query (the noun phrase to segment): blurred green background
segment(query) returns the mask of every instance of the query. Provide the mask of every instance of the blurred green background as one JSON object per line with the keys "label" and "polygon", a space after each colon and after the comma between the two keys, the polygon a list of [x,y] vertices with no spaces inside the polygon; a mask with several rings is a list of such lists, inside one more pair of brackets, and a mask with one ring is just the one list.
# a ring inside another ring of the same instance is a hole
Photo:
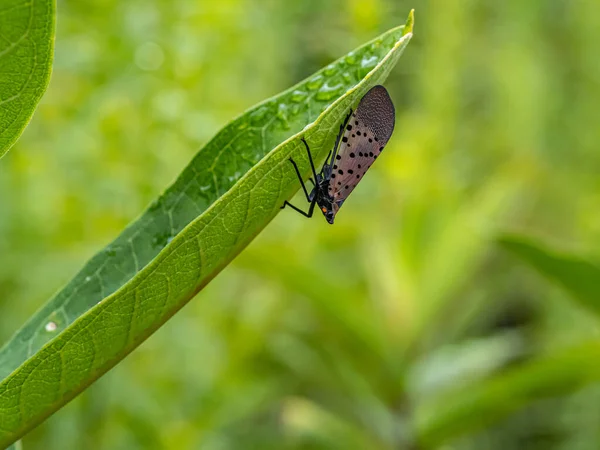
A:
{"label": "blurred green background", "polygon": [[[416,8],[415,37],[386,83],[397,109],[397,128],[384,158],[374,166],[330,227],[321,216],[310,221],[284,210],[252,244],[193,301],[116,368],[23,439],[24,448],[173,449],[402,449],[600,449],[600,384],[591,382],[567,395],[516,399],[497,395],[497,410],[506,412],[482,422],[476,410],[462,418],[467,432],[435,443],[421,438],[418,423],[428,403],[447,392],[479,385],[534,358],[600,340],[597,318],[496,245],[496,238],[506,231],[538,237],[551,245],[600,261],[600,57],[600,4],[595,0],[498,1],[486,0],[310,0],[299,2],[244,0],[58,1],[56,59],[50,86],[26,133],[0,164],[0,340],[4,341],[94,253],[108,243],[160,193],[221,126],[250,106],[286,88],[365,41],[403,22],[410,8]],[[545,372],[541,385],[555,375]]]}

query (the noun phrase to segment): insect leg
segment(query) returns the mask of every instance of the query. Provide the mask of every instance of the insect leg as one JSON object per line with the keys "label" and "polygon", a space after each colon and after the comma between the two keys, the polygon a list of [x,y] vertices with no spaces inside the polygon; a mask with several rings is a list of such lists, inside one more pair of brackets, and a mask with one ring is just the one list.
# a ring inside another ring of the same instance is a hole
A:
{"label": "insect leg", "polygon": [[353,111],[351,108],[348,114],[340,126],[340,129],[335,142],[334,149],[331,159],[330,166],[334,166],[334,160],[339,150],[338,146],[342,136],[345,128],[348,123],[353,112]]}
{"label": "insect leg", "polygon": [[311,218],[313,214],[315,205],[316,203],[316,198],[311,201],[310,206],[308,212],[306,212],[293,205],[286,200],[281,208],[282,209],[286,207],[284,206],[289,206],[296,211],[304,216],[308,218]]}
{"label": "insect leg", "polygon": [[308,145],[304,137],[301,139],[305,146],[307,151],[309,161],[312,169],[313,175],[316,181],[318,179],[314,164],[310,150]]}
{"label": "insect leg", "polygon": [[292,164],[294,168],[301,185],[306,197],[309,202],[311,201],[309,194],[303,181],[301,175],[297,166],[295,162],[292,158],[289,158],[289,160]]}

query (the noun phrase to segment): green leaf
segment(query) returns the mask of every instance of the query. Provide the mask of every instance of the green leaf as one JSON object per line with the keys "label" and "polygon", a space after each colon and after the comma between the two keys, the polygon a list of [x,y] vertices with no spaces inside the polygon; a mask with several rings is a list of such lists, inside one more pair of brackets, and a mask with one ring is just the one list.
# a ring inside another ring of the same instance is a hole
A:
{"label": "green leaf", "polygon": [[292,88],[250,109],[221,130],[196,156],[171,187],[162,195],[106,249],[93,257],[66,287],[37,312],[0,352],[0,425],[0,447],[8,445],[74,397],[146,339],[198,292],[244,248],[278,213],[283,202],[298,190],[299,184],[288,158],[294,156],[306,178],[310,169],[300,137],[306,137],[317,163],[323,161],[332,144],[340,124],[348,110],[374,85],[382,83],[396,63],[412,36],[412,27],[400,27],[391,30],[343,57]]}
{"label": "green leaf", "polygon": [[21,0],[3,0],[0,5],[0,158],[4,155],[17,140],[28,123],[49,82],[52,64],[54,43],[54,28],[55,5],[54,0],[25,1]]}
{"label": "green leaf", "polygon": [[560,286],[574,299],[593,312],[600,315],[600,268],[584,258],[577,255],[557,252],[548,248],[544,245],[519,236],[510,236],[506,235],[498,240],[499,245],[508,250],[553,282]]}
{"label": "green leaf", "polygon": [[436,447],[449,442],[452,438],[478,430],[537,400],[574,392],[586,385],[600,381],[600,365],[596,364],[600,356],[600,341],[590,341],[552,355],[545,356],[478,384],[471,384],[454,392],[442,395],[432,401],[419,405],[416,412],[416,427],[419,440],[428,446]]}

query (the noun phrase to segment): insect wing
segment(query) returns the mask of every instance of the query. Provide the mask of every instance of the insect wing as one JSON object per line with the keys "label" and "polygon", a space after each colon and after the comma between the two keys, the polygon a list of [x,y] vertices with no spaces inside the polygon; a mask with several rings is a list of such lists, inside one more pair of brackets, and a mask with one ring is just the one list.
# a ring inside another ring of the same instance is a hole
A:
{"label": "insect wing", "polygon": [[369,90],[361,100],[358,106],[349,119],[340,143],[338,152],[334,159],[328,191],[329,195],[333,197],[336,212],[383,150],[393,132],[395,121],[395,109],[387,91],[383,86],[378,85]]}

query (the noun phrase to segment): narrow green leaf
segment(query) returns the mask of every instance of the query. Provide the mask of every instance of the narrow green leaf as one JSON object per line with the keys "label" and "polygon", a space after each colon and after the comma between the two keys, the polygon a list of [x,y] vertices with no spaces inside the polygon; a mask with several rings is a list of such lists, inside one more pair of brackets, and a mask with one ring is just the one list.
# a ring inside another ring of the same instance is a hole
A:
{"label": "narrow green leaf", "polygon": [[298,182],[288,158],[293,155],[307,178],[310,170],[300,136],[307,138],[317,162],[322,162],[331,146],[342,118],[372,85],[383,83],[412,36],[409,26],[391,30],[326,67],[301,83],[247,111],[224,128],[200,151],[172,186],[112,243],[90,260],[71,282],[34,315],[0,352],[0,425],[0,447],[8,445],[67,402],[128,354],[186,303],[241,251],[279,212],[281,204],[298,190]]}
{"label": "narrow green leaf", "polygon": [[28,123],[49,82],[53,58],[55,2],[51,0],[26,1],[22,0],[3,0],[0,4],[0,159],[17,140]]}
{"label": "narrow green leaf", "polygon": [[600,341],[591,341],[555,354],[546,356],[476,385],[471,384],[454,392],[439,397],[418,407],[416,414],[416,428],[420,441],[428,446],[436,447],[445,443],[450,443],[451,439],[464,434],[474,432],[505,417],[523,407],[537,400],[574,392],[586,385],[600,381],[600,366],[597,362],[600,357]]}
{"label": "narrow green leaf", "polygon": [[575,254],[560,253],[534,241],[518,236],[511,236],[507,235],[498,240],[499,245],[508,250],[550,280],[563,288],[574,299],[593,312],[600,315],[600,268],[584,258]]}

